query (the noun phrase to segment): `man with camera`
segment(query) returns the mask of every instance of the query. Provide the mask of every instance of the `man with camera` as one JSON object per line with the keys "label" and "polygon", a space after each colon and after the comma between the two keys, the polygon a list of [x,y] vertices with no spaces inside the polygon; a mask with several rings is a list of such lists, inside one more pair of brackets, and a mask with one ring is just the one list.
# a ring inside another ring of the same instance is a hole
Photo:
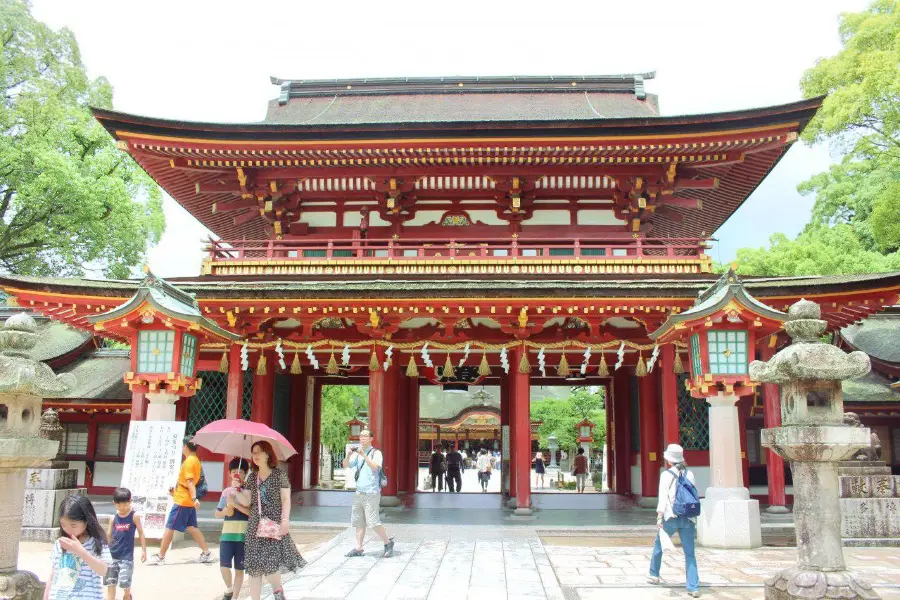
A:
{"label": "man with camera", "polygon": [[366,527],[372,528],[384,544],[383,558],[393,557],[394,540],[388,536],[380,520],[380,506],[381,490],[387,481],[382,469],[383,457],[382,452],[372,446],[372,434],[367,428],[360,432],[360,447],[353,447],[342,462],[343,468],[349,468],[356,482],[356,491],[353,499],[351,515],[351,526],[356,528],[356,547],[345,555],[349,557],[364,556],[364,543]]}

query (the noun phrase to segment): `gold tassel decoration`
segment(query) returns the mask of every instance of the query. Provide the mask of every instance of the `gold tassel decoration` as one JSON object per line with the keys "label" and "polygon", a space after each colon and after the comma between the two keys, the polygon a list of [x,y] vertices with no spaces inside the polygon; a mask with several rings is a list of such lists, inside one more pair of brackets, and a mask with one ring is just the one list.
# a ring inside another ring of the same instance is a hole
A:
{"label": "gold tassel decoration", "polygon": [[486,352],[483,352],[481,361],[478,370],[478,376],[488,376],[492,373],[486,357]]}
{"label": "gold tassel decoration", "polygon": [[298,375],[302,373],[302,369],[301,364],[299,358],[299,353],[295,353],[293,360],[290,366],[290,374],[294,375]]}
{"label": "gold tassel decoration", "polygon": [[370,355],[369,370],[371,372],[377,372],[381,370],[381,365],[377,355],[374,349],[373,349]]}
{"label": "gold tassel decoration", "polygon": [[523,347],[522,357],[521,358],[518,365],[518,369],[519,373],[526,374],[531,372],[531,366],[528,360],[528,353],[527,349]]}
{"label": "gold tassel decoration", "polygon": [[598,376],[603,377],[607,377],[610,375],[608,366],[605,357],[605,353],[601,353],[601,359],[598,370]]}
{"label": "gold tassel decoration", "polygon": [[455,377],[455,371],[451,360],[451,356],[448,351],[444,367],[441,374],[441,378],[448,379]]}
{"label": "gold tassel decoration", "polygon": [[223,352],[219,367],[219,373],[227,373],[229,369],[228,355],[227,351]]}
{"label": "gold tassel decoration", "polygon": [[676,347],[674,354],[673,368],[675,374],[680,374],[685,372],[682,360],[681,354]]}
{"label": "gold tassel decoration", "polygon": [[406,372],[406,376],[410,377],[414,377],[418,378],[419,374],[415,360],[414,355],[411,354],[409,362],[407,366]]}
{"label": "gold tassel decoration", "polygon": [[635,373],[637,377],[645,377],[648,373],[646,365],[642,355],[639,355],[639,359],[636,366]]}
{"label": "gold tassel decoration", "polygon": [[261,352],[256,371],[256,374],[260,376],[264,376],[267,374],[266,363],[266,358],[264,353]]}
{"label": "gold tassel decoration", "polygon": [[333,350],[330,354],[328,363],[326,367],[326,373],[330,375],[336,375],[339,373],[339,369],[337,363]]}
{"label": "gold tassel decoration", "polygon": [[558,375],[562,377],[568,377],[569,373],[569,364],[566,357],[565,349],[561,355],[561,356],[557,370]]}

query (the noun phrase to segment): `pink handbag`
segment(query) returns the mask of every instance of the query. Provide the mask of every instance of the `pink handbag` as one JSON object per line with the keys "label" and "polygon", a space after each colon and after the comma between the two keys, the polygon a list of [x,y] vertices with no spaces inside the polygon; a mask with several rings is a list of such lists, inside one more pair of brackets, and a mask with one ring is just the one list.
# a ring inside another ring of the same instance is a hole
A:
{"label": "pink handbag", "polygon": [[276,522],[264,516],[263,516],[261,504],[261,483],[257,473],[257,495],[259,518],[258,526],[256,536],[260,538],[271,539],[281,539],[280,530],[280,525]]}

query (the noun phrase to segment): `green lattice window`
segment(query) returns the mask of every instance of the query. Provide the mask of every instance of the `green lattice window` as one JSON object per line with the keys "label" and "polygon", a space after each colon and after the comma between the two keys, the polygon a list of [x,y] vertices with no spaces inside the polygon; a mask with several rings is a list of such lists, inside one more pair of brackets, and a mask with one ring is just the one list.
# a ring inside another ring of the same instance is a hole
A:
{"label": "green lattice window", "polygon": [[[203,383],[201,388],[190,401],[189,413],[186,428],[188,434],[193,435],[198,430],[212,421],[225,418],[225,412],[227,388],[227,374],[216,371],[201,371],[196,374],[203,379]],[[249,420],[252,401],[252,393],[253,371],[245,371],[243,380],[242,417]]]}
{"label": "green lattice window", "polygon": [[606,256],[606,248],[581,248],[580,252],[581,256]]}
{"label": "green lattice window", "polygon": [[574,248],[550,248],[549,256],[574,256]]}
{"label": "green lattice window", "polygon": [[197,344],[197,339],[195,336],[188,334],[183,334],[181,360],[180,365],[181,373],[187,376],[191,376],[193,373],[195,363]]}
{"label": "green lattice window", "polygon": [[691,345],[691,353],[690,351],[693,374],[695,378],[699,378],[703,373],[699,337],[699,333],[692,336],[690,341]]}
{"label": "green lattice window", "polygon": [[166,373],[172,370],[172,361],[174,350],[175,332],[170,330],[162,331],[151,331],[140,331],[138,338],[138,371],[142,373]]}
{"label": "green lattice window", "polygon": [[678,374],[678,398],[680,437],[680,444],[686,450],[709,450],[709,419],[708,406],[705,400],[692,398],[689,391],[685,387],[685,382],[690,375],[686,374]]}
{"label": "green lattice window", "polygon": [[707,332],[710,373],[723,375],[746,374],[748,366],[747,356],[748,340],[746,331],[720,331],[714,330]]}

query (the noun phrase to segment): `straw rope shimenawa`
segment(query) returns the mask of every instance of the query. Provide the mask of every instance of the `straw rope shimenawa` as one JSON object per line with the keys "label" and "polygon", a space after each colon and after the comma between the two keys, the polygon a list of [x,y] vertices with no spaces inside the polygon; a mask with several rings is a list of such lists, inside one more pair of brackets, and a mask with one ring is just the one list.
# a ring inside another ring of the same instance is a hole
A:
{"label": "straw rope shimenawa", "polygon": [[[616,340],[590,344],[575,340],[553,343],[525,341],[516,341],[503,344],[494,344],[477,340],[450,344],[434,341],[428,341],[429,348],[446,351],[463,350],[467,344],[472,348],[493,351],[499,351],[504,348],[509,350],[521,345],[530,349],[560,350],[570,346],[574,349],[607,349],[624,345],[629,349],[641,351],[650,351],[658,344],[640,344],[627,340]],[[386,348],[392,346],[397,351],[421,349],[423,342],[394,342],[383,340],[374,340],[351,342],[343,340],[319,340],[311,342],[294,342],[283,340],[282,345],[293,350],[317,349],[339,345],[353,349],[357,348],[379,346]],[[274,349],[276,342],[252,342],[246,341],[246,345],[249,349],[256,350]],[[216,350],[227,349],[228,345],[223,343],[202,344],[201,348],[205,350]],[[687,348],[687,343],[678,341],[668,344],[659,344],[659,346],[672,345],[679,348]],[[245,344],[241,341],[236,343]]]}

